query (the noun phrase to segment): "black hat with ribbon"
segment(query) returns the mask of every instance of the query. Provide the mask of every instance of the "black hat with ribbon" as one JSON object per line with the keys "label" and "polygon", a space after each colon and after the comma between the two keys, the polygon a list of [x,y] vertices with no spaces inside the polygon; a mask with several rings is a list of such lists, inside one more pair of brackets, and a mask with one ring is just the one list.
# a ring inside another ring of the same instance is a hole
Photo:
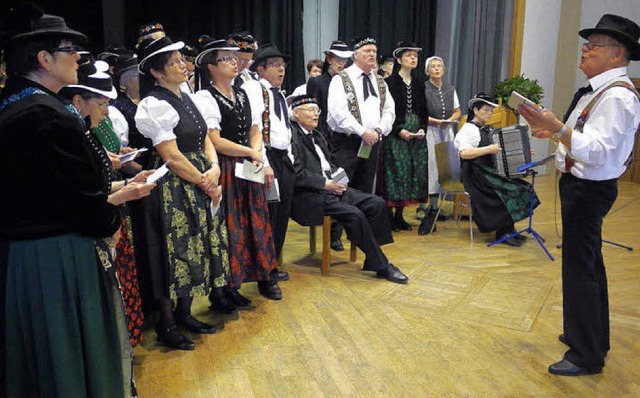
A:
{"label": "black hat with ribbon", "polygon": [[317,101],[315,97],[311,95],[305,94],[306,95],[302,95],[291,97],[290,99],[290,103],[291,109],[294,109],[302,105],[309,104],[313,104],[317,105]]}
{"label": "black hat with ribbon", "polygon": [[289,55],[283,54],[279,50],[274,43],[267,43],[257,49],[253,56],[253,62],[250,67],[250,70],[256,71],[258,64],[265,59],[278,57],[283,58],[285,62],[289,61],[290,57]]}
{"label": "black hat with ribbon", "polygon": [[403,52],[410,50],[418,52],[422,52],[422,48],[417,45],[416,43],[408,41],[401,41],[397,43],[396,47],[393,52],[393,57],[397,59],[401,57]]}
{"label": "black hat with ribbon", "polygon": [[347,44],[340,40],[336,40],[331,43],[329,50],[324,50],[325,55],[329,55],[332,54],[341,58],[348,58],[353,55],[353,51],[349,50]]}
{"label": "black hat with ribbon", "polygon": [[19,6],[12,8],[6,16],[0,30],[2,39],[11,41],[20,40],[26,40],[49,36],[58,36],[79,43],[87,41],[87,37],[83,33],[70,29],[63,18],[59,16],[47,14],[33,4],[26,3]]}
{"label": "black hat with ribbon", "polygon": [[148,44],[141,50],[142,58],[138,66],[139,72],[144,74],[150,72],[146,69],[146,65],[149,59],[157,55],[162,53],[169,52],[178,51],[184,47],[184,43],[180,41],[174,43],[169,37],[165,36],[154,40]]}
{"label": "black hat with ribbon", "polygon": [[630,60],[640,60],[640,44],[638,41],[640,38],[640,26],[634,22],[626,18],[611,14],[604,14],[598,22],[595,28],[579,30],[579,35],[588,40],[589,36],[593,34],[603,34],[612,37],[622,43],[629,51]]}
{"label": "black hat with ribbon", "polygon": [[375,39],[369,36],[359,36],[361,37],[356,37],[353,41],[353,50],[355,51],[362,47],[366,45],[377,45],[377,43]]}
{"label": "black hat with ribbon", "polygon": [[198,39],[201,46],[201,51],[195,59],[195,65],[201,68],[204,57],[214,51],[239,51],[240,47],[230,44],[228,40],[224,39],[214,39],[208,36],[204,35]]}
{"label": "black hat with ribbon", "polygon": [[251,35],[245,32],[241,32],[237,33],[233,33],[228,36],[228,40],[230,45],[239,47],[239,52],[245,52],[254,53],[258,48],[257,42],[255,38]]}
{"label": "black hat with ribbon", "polygon": [[86,63],[80,66],[78,70],[78,84],[65,86],[71,88],[77,88],[84,89],[111,99],[117,98],[117,92],[113,84],[111,76],[107,72],[110,66],[104,61],[98,60],[93,63]]}
{"label": "black hat with ribbon", "polygon": [[114,73],[117,76],[121,74],[127,70],[134,68],[138,66],[138,58],[136,54],[129,50],[128,51],[124,51],[120,54],[118,56],[115,62],[115,66]]}

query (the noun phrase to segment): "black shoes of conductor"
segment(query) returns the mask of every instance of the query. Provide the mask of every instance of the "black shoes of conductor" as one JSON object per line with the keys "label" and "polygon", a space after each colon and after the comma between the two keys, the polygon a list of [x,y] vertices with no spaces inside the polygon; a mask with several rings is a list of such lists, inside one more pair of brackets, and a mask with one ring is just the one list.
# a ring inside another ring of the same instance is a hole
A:
{"label": "black shoes of conductor", "polygon": [[404,284],[408,284],[409,278],[400,271],[397,267],[390,263],[387,264],[386,268],[380,270],[376,270],[369,268],[366,259],[363,268],[364,271],[375,271],[377,276],[381,278],[384,278],[391,282],[395,283]]}
{"label": "black shoes of conductor", "polygon": [[549,366],[548,370],[551,374],[565,376],[574,376],[587,375],[598,374],[602,372],[602,367],[586,368],[580,367],[576,365],[565,359],[560,361]]}

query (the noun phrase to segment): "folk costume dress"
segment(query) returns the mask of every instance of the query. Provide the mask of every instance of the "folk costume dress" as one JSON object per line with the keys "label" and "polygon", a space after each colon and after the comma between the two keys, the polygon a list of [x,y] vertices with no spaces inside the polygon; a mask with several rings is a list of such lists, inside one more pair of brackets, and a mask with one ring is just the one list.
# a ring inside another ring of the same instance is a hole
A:
{"label": "folk costume dress", "polygon": [[426,130],[428,120],[424,96],[421,84],[414,78],[408,86],[399,74],[395,73],[386,79],[390,94],[394,97],[396,118],[391,133],[382,141],[382,193],[387,202],[387,206],[403,206],[426,201],[428,197],[428,160],[427,147],[424,140],[413,139],[406,141],[399,136],[400,130],[404,129],[414,133],[421,129]]}
{"label": "folk costume dress", "polygon": [[[521,179],[512,179],[499,175],[494,168],[492,155],[484,155],[474,159],[466,160],[461,160],[461,178],[466,191],[470,194],[473,218],[481,232],[489,232],[503,229],[528,217],[530,204],[531,184]],[[487,126],[482,127],[471,122],[465,123],[458,133],[454,142],[458,151],[475,147],[484,147],[493,143],[490,137],[491,128]],[[534,209],[541,203],[535,195],[534,200]]]}
{"label": "folk costume dress", "polygon": [[[122,218],[122,222],[120,230],[120,237],[115,246],[115,255],[113,259],[119,288],[122,294],[122,299],[124,306],[130,343],[134,347],[143,340],[142,329],[144,318],[138,282],[137,270],[134,259],[134,250],[131,242],[130,229],[130,223],[126,208],[123,204],[119,208]],[[107,151],[118,154],[121,148],[120,140],[114,131],[111,119],[107,116],[91,131],[95,134]],[[112,170],[118,176],[114,179],[121,179],[122,173],[118,170]]]}
{"label": "folk costume dress", "polygon": [[[424,85],[425,89],[425,97],[428,115],[434,118],[445,120],[452,116],[453,110],[460,107],[458,97],[454,86],[444,83],[441,88],[436,87],[431,81],[427,80]],[[426,131],[427,134],[425,138],[430,156],[428,161],[429,187],[429,194],[440,194],[442,191],[438,181],[438,175],[437,162],[435,154],[435,145],[440,142],[451,141],[454,139],[454,132],[451,123],[439,126],[435,125],[429,125]]]}
{"label": "folk costume dress", "polygon": [[[155,197],[155,204],[151,201],[148,206],[156,208],[160,218],[160,224],[155,227],[157,231],[147,231],[147,235],[159,233],[163,241],[159,248],[163,253],[165,261],[162,269],[150,269],[155,298],[173,298],[196,296],[206,296],[209,292],[211,276],[212,287],[222,287],[228,284],[228,258],[226,246],[226,230],[223,218],[212,216],[210,209],[211,200],[198,186],[171,172],[157,182],[158,186],[152,193]],[[208,131],[205,122],[188,94],[182,93],[180,97],[161,86],[157,86],[140,102],[135,118],[138,130],[146,137],[150,138],[155,146],[165,141],[175,139],[178,149],[202,174],[210,168],[211,164],[204,151],[204,144]],[[159,168],[164,163],[156,152],[155,167]],[[153,261],[148,264],[153,268],[157,268],[158,262]]]}
{"label": "folk costume dress", "polygon": [[1,395],[13,397],[49,396],[72,397],[118,397],[124,395],[120,350],[110,283],[96,256],[93,240],[112,236],[121,224],[117,208],[107,203],[111,183],[108,170],[108,158],[97,139],[89,132],[75,109],[65,106],[56,94],[35,82],[22,78],[10,78],[0,98],[0,144],[5,148],[11,148],[0,160],[0,166],[11,171],[0,180],[0,192],[12,194],[0,195],[0,238],[9,241],[6,287],[2,285],[2,293],[6,298],[6,306],[2,308],[6,335],[6,375],[7,391]]}
{"label": "folk costume dress", "polygon": [[[268,209],[264,185],[235,177],[235,165],[249,158],[229,156],[218,153],[221,172],[220,181],[222,188],[222,199],[219,212],[225,217],[227,226],[231,274],[231,287],[239,288],[243,282],[269,281],[271,272],[277,265],[273,235],[269,220]],[[235,101],[222,94],[214,87],[208,87],[197,94],[203,101],[201,111],[210,128],[218,124],[221,137],[244,146],[249,146],[249,131],[253,123],[250,106],[245,90],[233,87]]]}

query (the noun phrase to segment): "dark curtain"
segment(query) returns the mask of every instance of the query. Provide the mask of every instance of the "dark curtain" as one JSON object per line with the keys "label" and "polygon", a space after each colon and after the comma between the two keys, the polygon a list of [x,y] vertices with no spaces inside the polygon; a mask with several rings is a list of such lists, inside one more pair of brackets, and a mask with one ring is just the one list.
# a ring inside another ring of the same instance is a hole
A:
{"label": "dark curtain", "polygon": [[490,93],[494,85],[501,80],[502,52],[504,32],[504,21],[506,13],[507,1],[513,0],[452,0],[452,27],[449,58],[452,65],[448,65],[452,81],[456,88],[461,104],[461,111],[466,114],[468,100],[479,91]]}
{"label": "dark curtain", "polygon": [[140,0],[125,2],[125,35],[128,47],[135,41],[137,27],[145,23],[158,21],[162,23],[168,35],[174,40],[183,40],[193,45],[199,35],[206,34],[216,38],[223,37],[232,32],[248,31],[261,43],[274,42],[283,53],[291,56],[292,61],[299,60],[299,62],[290,62],[283,85],[287,92],[292,92],[294,81],[303,81],[305,76],[302,24],[303,0],[241,0],[227,1],[217,0],[209,1]]}
{"label": "dark curtain", "polygon": [[424,62],[428,56],[432,55],[435,49],[435,40],[437,0],[398,0],[394,1],[382,0],[341,0],[339,12],[339,38],[350,45],[356,36],[370,35],[378,41],[378,54],[391,54],[397,42],[401,40],[413,41],[423,48],[417,70],[424,71]]}

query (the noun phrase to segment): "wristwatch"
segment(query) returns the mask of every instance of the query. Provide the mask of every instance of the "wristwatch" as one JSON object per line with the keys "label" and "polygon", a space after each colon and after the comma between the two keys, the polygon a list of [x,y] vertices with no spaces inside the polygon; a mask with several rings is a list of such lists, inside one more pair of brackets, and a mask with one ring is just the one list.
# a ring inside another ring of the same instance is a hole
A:
{"label": "wristwatch", "polygon": [[380,140],[382,136],[382,132],[381,128],[377,128],[379,127],[375,128],[374,127],[374,132],[375,130],[378,134],[378,140]]}
{"label": "wristwatch", "polygon": [[567,130],[567,126],[565,125],[563,125],[561,129],[553,134],[552,137],[552,139],[559,142],[564,134],[565,134]]}

